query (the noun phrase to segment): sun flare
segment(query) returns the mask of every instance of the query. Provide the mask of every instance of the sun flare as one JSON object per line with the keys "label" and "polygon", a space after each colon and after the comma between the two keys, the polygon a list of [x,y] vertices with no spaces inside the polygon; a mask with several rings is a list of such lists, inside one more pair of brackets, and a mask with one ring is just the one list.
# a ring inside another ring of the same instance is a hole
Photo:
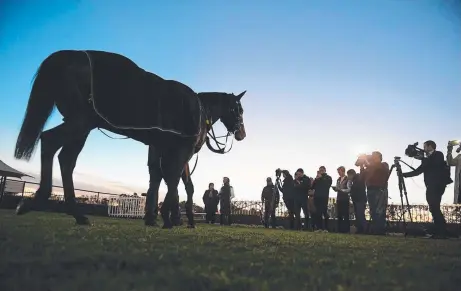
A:
{"label": "sun flare", "polygon": [[358,144],[360,145],[356,145],[351,149],[353,154],[357,156],[361,154],[366,154],[370,152],[371,152],[371,147],[369,145],[365,144]]}

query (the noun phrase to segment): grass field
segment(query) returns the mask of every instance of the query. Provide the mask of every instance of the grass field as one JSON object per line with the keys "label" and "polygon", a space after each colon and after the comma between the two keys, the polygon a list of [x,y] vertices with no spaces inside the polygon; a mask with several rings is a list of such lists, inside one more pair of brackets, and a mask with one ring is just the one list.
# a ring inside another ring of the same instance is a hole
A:
{"label": "grass field", "polygon": [[307,233],[234,226],[227,227],[200,225],[195,229],[179,228],[171,230],[144,227],[140,220],[136,221],[91,217],[93,225],[88,227],[75,226],[72,218],[65,215],[49,213],[32,213],[17,218],[12,211],[0,210],[0,290],[198,290],[374,290],[446,290],[461,290],[461,240],[431,240],[397,237],[381,237],[319,233]]}

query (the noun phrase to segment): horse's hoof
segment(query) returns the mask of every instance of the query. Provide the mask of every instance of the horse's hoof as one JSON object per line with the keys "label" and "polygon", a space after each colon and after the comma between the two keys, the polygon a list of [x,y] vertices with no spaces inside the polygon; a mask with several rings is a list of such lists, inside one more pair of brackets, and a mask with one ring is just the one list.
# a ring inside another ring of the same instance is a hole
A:
{"label": "horse's hoof", "polygon": [[162,227],[162,229],[172,229],[173,227],[173,225],[171,224],[164,224]]}
{"label": "horse's hoof", "polygon": [[187,228],[191,229],[195,229],[196,227],[196,226],[192,224],[193,225],[190,224],[186,226],[188,227]]}
{"label": "horse's hoof", "polygon": [[88,218],[84,216],[77,216],[79,217],[75,217],[76,221],[76,224],[79,225],[90,225],[90,222]]}
{"label": "horse's hoof", "polygon": [[22,199],[18,204],[16,208],[16,215],[22,215],[27,213],[31,211],[32,201],[28,201],[24,199]]}

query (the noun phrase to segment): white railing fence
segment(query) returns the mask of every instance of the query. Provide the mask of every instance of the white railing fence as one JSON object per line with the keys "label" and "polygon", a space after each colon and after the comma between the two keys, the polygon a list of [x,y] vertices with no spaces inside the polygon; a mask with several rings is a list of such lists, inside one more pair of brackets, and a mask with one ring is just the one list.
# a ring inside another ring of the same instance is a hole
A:
{"label": "white railing fence", "polygon": [[[108,217],[129,218],[144,218],[146,198],[144,197],[119,197],[116,199],[111,200],[108,204]],[[195,220],[205,220],[205,213],[194,213]],[[181,215],[183,218],[186,214],[185,211],[181,211]]]}
{"label": "white railing fence", "polygon": [[132,218],[140,218],[144,217],[144,210],[146,201],[145,197],[120,197],[113,200],[108,204],[108,213],[109,217]]}

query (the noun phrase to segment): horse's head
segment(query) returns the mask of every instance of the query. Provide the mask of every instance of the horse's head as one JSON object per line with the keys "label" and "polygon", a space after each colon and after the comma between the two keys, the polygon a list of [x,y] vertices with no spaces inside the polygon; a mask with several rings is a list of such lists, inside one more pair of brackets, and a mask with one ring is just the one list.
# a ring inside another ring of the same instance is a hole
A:
{"label": "horse's head", "polygon": [[236,140],[240,141],[244,139],[246,135],[243,119],[243,109],[241,103],[241,98],[245,95],[246,91],[245,91],[238,95],[224,93],[210,92],[198,93],[198,95],[207,109],[209,116],[206,118],[210,118],[214,122],[220,119],[226,128],[228,132],[234,134]]}
{"label": "horse's head", "polygon": [[243,120],[243,108],[241,104],[241,98],[245,95],[246,91],[245,91],[240,94],[236,96],[233,94],[226,94],[222,102],[222,111],[221,120],[224,125],[229,132],[234,134],[236,140],[239,141],[243,140],[246,136],[245,128]]}

